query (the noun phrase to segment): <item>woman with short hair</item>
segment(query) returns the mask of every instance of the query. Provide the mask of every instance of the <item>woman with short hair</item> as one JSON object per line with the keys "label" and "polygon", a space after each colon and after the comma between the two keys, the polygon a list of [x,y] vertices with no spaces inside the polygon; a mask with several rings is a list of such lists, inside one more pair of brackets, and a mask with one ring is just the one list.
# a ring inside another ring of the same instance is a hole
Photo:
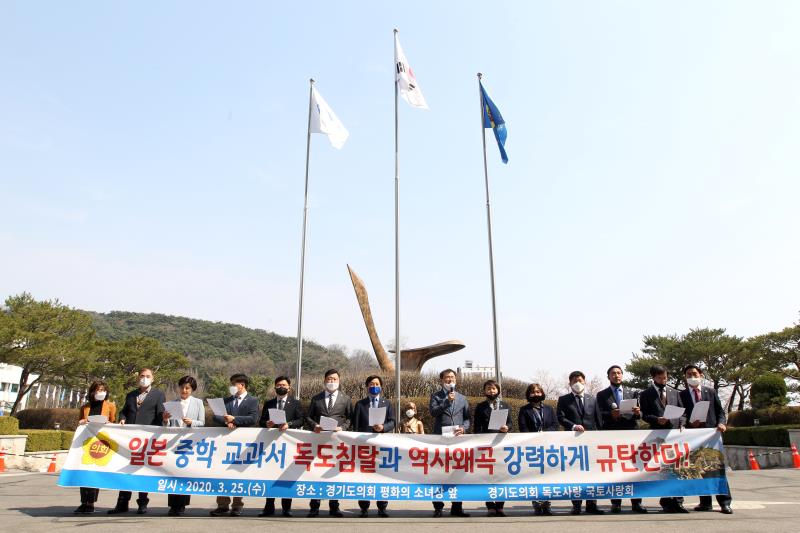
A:
{"label": "woman with short hair", "polygon": [[[80,425],[88,424],[90,416],[104,416],[107,422],[115,422],[117,411],[115,404],[108,397],[108,387],[106,383],[98,380],[91,383],[86,397],[87,401],[80,409],[79,420]],[[80,487],[81,505],[73,512],[76,514],[90,514],[95,512],[94,505],[98,498],[99,493],[99,489],[87,487]]]}

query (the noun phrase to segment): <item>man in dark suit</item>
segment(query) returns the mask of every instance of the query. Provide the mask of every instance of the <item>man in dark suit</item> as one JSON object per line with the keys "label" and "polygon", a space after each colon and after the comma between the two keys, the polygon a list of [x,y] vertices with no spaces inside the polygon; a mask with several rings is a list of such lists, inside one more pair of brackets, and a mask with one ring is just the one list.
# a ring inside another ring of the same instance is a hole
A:
{"label": "man in dark suit", "polygon": [[[229,390],[231,395],[224,400],[227,415],[222,416],[216,415],[212,418],[218,425],[227,427],[232,430],[238,427],[255,427],[259,417],[259,404],[258,399],[248,394],[249,378],[244,374],[238,373],[231,376]],[[216,500],[217,508],[209,512],[214,517],[225,516],[237,517],[241,516],[243,507],[243,497],[217,496]]]}
{"label": "man in dark suit", "polygon": [[[602,425],[602,430],[638,430],[638,423],[641,418],[641,411],[638,406],[634,407],[633,412],[624,414],[619,411],[623,400],[635,399],[637,395],[622,385],[623,377],[623,372],[620,366],[612,365],[606,372],[611,386],[597,393],[596,398]],[[642,498],[632,498],[631,503],[633,512],[642,513],[648,513],[647,507],[642,506]],[[611,499],[611,513],[621,513],[621,499]]]}
{"label": "man in dark suit", "polygon": [[[441,389],[431,395],[429,406],[430,415],[434,418],[434,424],[433,433],[441,436],[443,427],[449,426],[455,428],[453,435],[458,437],[466,433],[470,426],[470,407],[466,397],[455,390],[456,384],[456,375],[454,370],[445,368],[440,374]],[[460,517],[468,517],[470,514],[463,512],[463,502],[452,502],[450,515]],[[434,517],[441,517],[444,503],[440,501],[433,501]]]}
{"label": "man in dark suit", "polygon": [[[335,419],[338,424],[336,431],[349,430],[352,414],[351,398],[339,390],[340,378],[338,370],[330,369],[324,374],[324,382],[325,390],[312,398],[306,422],[307,426],[316,433],[321,433],[320,417],[324,416]],[[343,517],[338,500],[329,500],[329,512],[330,516],[339,518]],[[308,517],[318,517],[321,500],[311,499]]]}
{"label": "man in dark suit", "polygon": [[[559,397],[556,410],[559,423],[568,431],[582,432],[596,430],[601,427],[600,414],[594,398],[590,394],[585,394],[585,375],[580,371],[572,371],[569,376],[570,393]],[[604,510],[598,509],[596,500],[586,500],[586,514],[604,514]],[[582,500],[572,500],[573,507],[571,514],[577,515],[581,513]]]}
{"label": "man in dark suit", "polygon": [[[262,411],[258,426],[269,428],[277,428],[280,432],[289,429],[302,429],[305,419],[305,415],[300,401],[290,395],[292,391],[290,378],[284,376],[279,376],[274,381],[276,397],[265,402]],[[269,409],[278,409],[285,412],[286,423],[277,426],[270,418]],[[264,508],[259,517],[273,516],[275,512],[275,498],[267,498]],[[291,517],[292,498],[281,498],[282,513],[283,517]]]}
{"label": "man in dark suit", "polygon": [[[673,421],[663,417],[666,405],[683,406],[677,390],[667,386],[668,370],[662,365],[654,365],[649,369],[653,384],[640,394],[639,402],[643,420],[648,423],[651,429],[674,429]],[[668,513],[689,513],[683,505],[683,497],[671,497],[667,498],[660,498],[659,502],[663,510]],[[685,419],[685,414],[676,422],[679,428],[683,427]]]}
{"label": "man in dark suit", "polygon": [[[130,392],[126,395],[125,402],[120,414],[119,423],[123,425],[128,424],[149,425],[162,427],[163,421],[164,403],[166,399],[163,391],[152,388],[154,376],[153,371],[149,368],[142,368],[138,375],[138,389]],[[130,499],[133,494],[129,491],[120,491],[117,502],[114,508],[108,511],[108,514],[118,514],[128,512]],[[138,509],[136,514],[146,514],[149,501],[148,493],[140,492],[137,501]]]}
{"label": "man in dark suit", "polygon": [[[382,433],[390,433],[394,431],[396,424],[396,420],[391,402],[386,400],[382,394],[382,377],[375,375],[371,375],[365,379],[365,385],[368,390],[368,396],[356,402],[352,416],[352,429],[359,432]],[[369,414],[370,408],[381,408],[386,407],[386,415],[383,424],[369,425]],[[370,506],[370,501],[362,500],[357,503],[361,511],[359,516],[365,519],[368,515],[368,510]],[[388,501],[377,501],[378,517],[388,517],[387,511]]]}
{"label": "man in dark suit", "polygon": [[[727,417],[716,390],[702,385],[704,377],[701,369],[695,365],[688,365],[683,370],[688,388],[680,392],[680,398],[687,411],[686,416],[689,421],[691,414],[696,403],[702,401],[709,401],[709,408],[705,421],[697,421],[687,424],[692,428],[709,428],[716,427],[719,432],[724,433],[726,429]],[[732,499],[730,495],[718,494],[716,498],[723,514],[732,514],[731,503]],[[712,511],[712,500],[710,495],[702,495],[699,505],[694,508],[695,511]]]}

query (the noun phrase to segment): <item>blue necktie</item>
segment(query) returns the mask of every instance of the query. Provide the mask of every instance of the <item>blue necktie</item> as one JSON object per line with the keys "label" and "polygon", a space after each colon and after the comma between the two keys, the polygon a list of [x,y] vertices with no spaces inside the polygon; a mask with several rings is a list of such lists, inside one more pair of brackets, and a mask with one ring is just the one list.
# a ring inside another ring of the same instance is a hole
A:
{"label": "blue necktie", "polygon": [[615,397],[616,399],[616,403],[619,409],[622,400],[621,397],[621,393],[619,387],[615,387],[614,390]]}

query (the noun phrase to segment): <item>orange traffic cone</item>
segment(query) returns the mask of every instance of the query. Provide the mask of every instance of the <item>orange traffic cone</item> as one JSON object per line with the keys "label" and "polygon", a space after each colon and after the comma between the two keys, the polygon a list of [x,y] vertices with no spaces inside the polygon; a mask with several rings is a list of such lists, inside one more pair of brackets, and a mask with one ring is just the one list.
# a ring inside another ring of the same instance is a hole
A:
{"label": "orange traffic cone", "polygon": [[5,472],[6,469],[5,464],[5,448],[0,447],[0,473]]}
{"label": "orange traffic cone", "polygon": [[51,461],[48,467],[47,472],[48,473],[55,473],[56,471],[56,455],[57,454],[53,453],[51,459]]}
{"label": "orange traffic cone", "polygon": [[[800,454],[797,449],[796,445],[793,442],[791,446],[792,455],[793,467],[796,468],[800,468]],[[1,468],[0,466],[0,471],[2,471]]]}
{"label": "orange traffic cone", "polygon": [[760,470],[760,467],[758,462],[754,456],[751,450],[748,452],[748,456],[749,464],[751,470]]}

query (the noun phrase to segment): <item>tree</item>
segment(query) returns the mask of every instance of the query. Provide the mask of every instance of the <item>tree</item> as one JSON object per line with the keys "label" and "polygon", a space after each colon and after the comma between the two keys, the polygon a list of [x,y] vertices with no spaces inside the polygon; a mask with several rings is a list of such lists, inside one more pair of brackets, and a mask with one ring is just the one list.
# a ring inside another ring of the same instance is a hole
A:
{"label": "tree", "polygon": [[22,368],[17,398],[11,410],[12,414],[16,412],[22,399],[36,383],[42,381],[72,387],[80,384],[86,379],[86,373],[94,364],[92,345],[94,334],[90,317],[84,313],[61,304],[58,300],[36,301],[28,292],[6,298],[4,310],[0,313],[0,362],[16,365]]}
{"label": "tree", "polygon": [[784,379],[781,375],[769,373],[761,376],[755,379],[752,384],[751,391],[751,406],[755,409],[784,406],[788,403],[787,392],[787,387]]}
{"label": "tree", "polygon": [[794,381],[800,381],[800,322],[792,327],[788,327],[779,332],[772,332],[752,339],[760,349],[762,357],[772,370]]}

